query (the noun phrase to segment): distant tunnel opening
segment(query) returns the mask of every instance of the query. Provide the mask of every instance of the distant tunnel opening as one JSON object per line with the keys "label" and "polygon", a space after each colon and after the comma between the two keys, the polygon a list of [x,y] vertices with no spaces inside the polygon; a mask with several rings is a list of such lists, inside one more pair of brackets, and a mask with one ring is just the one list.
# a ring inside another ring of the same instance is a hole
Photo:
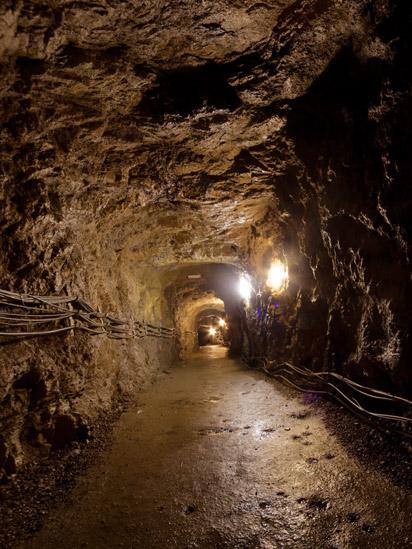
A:
{"label": "distant tunnel opening", "polygon": [[215,310],[206,310],[201,313],[197,320],[197,338],[199,347],[210,345],[228,345],[229,341],[228,336],[228,330],[225,313]]}
{"label": "distant tunnel opening", "polygon": [[239,283],[241,272],[239,268],[229,264],[219,263],[201,263],[183,266],[177,266],[165,273],[168,279],[168,286],[166,292],[167,297],[173,304],[174,320],[179,338],[179,350],[182,357],[188,356],[204,345],[219,344],[228,346],[231,354],[236,355],[240,354],[242,347],[243,336],[241,319],[244,314],[244,306],[239,289]]}

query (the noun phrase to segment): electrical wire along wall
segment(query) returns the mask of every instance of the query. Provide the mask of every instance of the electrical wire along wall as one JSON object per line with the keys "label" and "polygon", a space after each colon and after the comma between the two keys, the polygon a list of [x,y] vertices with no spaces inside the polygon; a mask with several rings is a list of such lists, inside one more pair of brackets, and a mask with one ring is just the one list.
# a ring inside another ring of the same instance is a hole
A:
{"label": "electrical wire along wall", "polygon": [[380,423],[375,423],[376,427],[412,439],[412,402],[406,398],[360,384],[335,372],[328,371],[316,372],[304,367],[285,362],[279,364],[264,357],[243,355],[243,360],[249,364],[261,367],[266,374],[280,380],[295,389],[313,395],[325,395],[329,396],[359,416],[365,418],[373,419]]}
{"label": "electrical wire along wall", "polygon": [[105,335],[112,339],[127,339],[148,337],[169,338],[175,337],[176,331],[172,328],[168,328],[133,319],[127,320],[118,319],[109,314],[98,312],[80,298],[67,296],[40,296],[19,294],[0,289],[0,344],[16,339],[31,337],[53,335],[73,331],[82,331],[94,335]]}

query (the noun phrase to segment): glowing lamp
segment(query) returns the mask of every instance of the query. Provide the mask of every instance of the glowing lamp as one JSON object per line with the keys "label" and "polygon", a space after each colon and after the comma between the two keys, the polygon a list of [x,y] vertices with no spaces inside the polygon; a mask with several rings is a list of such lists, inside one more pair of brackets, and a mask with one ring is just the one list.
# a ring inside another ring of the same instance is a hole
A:
{"label": "glowing lamp", "polygon": [[210,327],[209,330],[209,335],[211,336],[215,336],[216,334],[216,329],[214,327]]}
{"label": "glowing lamp", "polygon": [[269,271],[267,281],[267,285],[275,292],[279,292],[285,289],[287,285],[288,279],[288,271],[287,266],[280,261],[276,261],[272,263]]}
{"label": "glowing lamp", "polygon": [[220,318],[219,321],[219,326],[224,327],[226,324],[225,320],[222,318]]}
{"label": "glowing lamp", "polygon": [[252,290],[252,286],[248,278],[244,275],[240,277],[238,289],[240,295],[243,299],[248,300],[250,299]]}

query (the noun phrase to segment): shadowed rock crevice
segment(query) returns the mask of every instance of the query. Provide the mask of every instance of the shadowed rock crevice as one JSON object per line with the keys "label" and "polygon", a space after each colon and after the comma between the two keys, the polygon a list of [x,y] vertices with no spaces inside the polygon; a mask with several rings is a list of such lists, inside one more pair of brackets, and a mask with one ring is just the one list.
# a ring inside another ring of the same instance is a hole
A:
{"label": "shadowed rock crevice", "polygon": [[229,85],[225,76],[224,67],[209,65],[193,68],[189,68],[171,72],[163,72],[158,75],[155,87],[148,91],[144,96],[138,107],[138,112],[150,117],[159,122],[163,121],[165,115],[174,115],[186,117],[202,109],[219,109],[233,111],[240,106],[241,102],[234,89]]}

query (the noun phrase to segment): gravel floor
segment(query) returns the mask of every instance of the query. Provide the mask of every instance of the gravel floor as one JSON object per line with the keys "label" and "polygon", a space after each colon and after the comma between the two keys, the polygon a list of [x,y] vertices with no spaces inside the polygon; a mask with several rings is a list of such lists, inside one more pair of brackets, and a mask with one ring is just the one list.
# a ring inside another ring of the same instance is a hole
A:
{"label": "gravel floor", "polygon": [[93,463],[109,448],[111,441],[113,426],[127,407],[127,401],[117,401],[111,411],[98,419],[93,427],[93,435],[87,443],[73,443],[69,448],[53,452],[47,459],[23,468],[18,475],[0,487],[0,548],[14,548],[17,542],[21,541],[40,529],[51,512],[61,503],[71,504],[72,490],[80,476],[84,474]]}

